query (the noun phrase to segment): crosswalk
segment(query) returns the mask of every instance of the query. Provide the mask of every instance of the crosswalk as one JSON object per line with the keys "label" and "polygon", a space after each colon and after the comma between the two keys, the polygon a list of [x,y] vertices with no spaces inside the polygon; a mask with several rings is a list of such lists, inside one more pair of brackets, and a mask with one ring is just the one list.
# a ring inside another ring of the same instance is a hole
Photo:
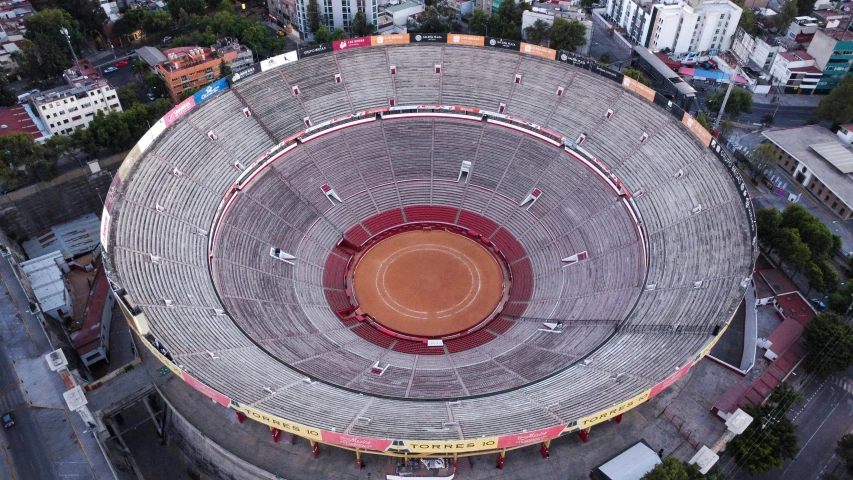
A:
{"label": "crosswalk", "polygon": [[832,383],[853,395],[853,380],[845,379],[846,378],[841,378],[835,377]]}
{"label": "crosswalk", "polygon": [[13,384],[11,385],[4,386],[0,395],[0,414],[8,411],[13,410],[17,407],[23,406],[27,404],[27,400],[24,394],[22,386]]}

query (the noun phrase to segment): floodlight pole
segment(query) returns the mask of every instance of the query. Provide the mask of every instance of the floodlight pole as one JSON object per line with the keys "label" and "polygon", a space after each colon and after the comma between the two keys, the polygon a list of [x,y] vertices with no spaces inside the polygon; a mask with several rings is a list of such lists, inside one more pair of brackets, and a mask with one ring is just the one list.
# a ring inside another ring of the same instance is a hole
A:
{"label": "floodlight pole", "polygon": [[713,125],[713,130],[718,130],[719,125],[727,103],[737,78],[739,71],[740,66],[739,63],[736,63],[735,72],[730,78],[729,84],[727,89],[719,111]]}
{"label": "floodlight pole", "polygon": [[70,41],[70,35],[68,30],[64,27],[60,28],[60,33],[65,37],[75,63],[75,71],[80,74],[79,66],[79,62],[75,52]]}

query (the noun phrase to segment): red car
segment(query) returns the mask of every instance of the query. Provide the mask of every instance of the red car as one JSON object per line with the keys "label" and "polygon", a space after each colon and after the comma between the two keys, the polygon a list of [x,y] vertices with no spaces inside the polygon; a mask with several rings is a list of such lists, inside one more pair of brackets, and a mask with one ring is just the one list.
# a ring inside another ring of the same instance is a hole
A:
{"label": "red car", "polygon": [[123,60],[118,62],[117,62],[115,66],[118,67],[123,67],[128,65],[129,64],[127,61]]}

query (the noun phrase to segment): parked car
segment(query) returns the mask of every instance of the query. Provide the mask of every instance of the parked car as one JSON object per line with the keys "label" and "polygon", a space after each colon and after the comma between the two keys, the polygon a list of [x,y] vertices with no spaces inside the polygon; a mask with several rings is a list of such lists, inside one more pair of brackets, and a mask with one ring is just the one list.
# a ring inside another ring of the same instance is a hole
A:
{"label": "parked car", "polygon": [[827,306],[822,301],[815,298],[813,298],[810,300],[812,304],[820,310],[824,310]]}
{"label": "parked car", "polygon": [[4,427],[4,429],[6,429],[10,428],[15,425],[11,412],[7,412],[3,414],[2,419]]}
{"label": "parked car", "polygon": [[170,44],[173,38],[170,36],[165,36],[163,39],[162,43],[165,44]]}
{"label": "parked car", "polygon": [[129,65],[129,62],[125,60],[123,60],[116,63],[115,67],[123,67]]}
{"label": "parked car", "polygon": [[106,76],[106,74],[110,74],[115,72],[118,71],[118,68],[114,67],[108,67],[103,70],[103,72]]}
{"label": "parked car", "polygon": [[283,30],[279,30],[275,33],[280,37],[284,37],[286,35],[284,31]]}
{"label": "parked car", "polygon": [[154,94],[149,92],[148,94],[147,92],[147,97],[149,100],[153,102],[156,98]]}

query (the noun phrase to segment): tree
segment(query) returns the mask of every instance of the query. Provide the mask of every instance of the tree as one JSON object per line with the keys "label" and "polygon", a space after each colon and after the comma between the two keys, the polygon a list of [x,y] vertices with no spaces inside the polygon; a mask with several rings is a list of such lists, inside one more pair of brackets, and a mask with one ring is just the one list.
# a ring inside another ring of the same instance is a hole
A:
{"label": "tree", "polygon": [[486,36],[487,34],[489,18],[485,11],[479,8],[476,8],[473,13],[471,18],[469,21],[469,28],[471,33],[475,35]]}
{"label": "tree", "polygon": [[777,15],[773,17],[776,28],[782,33],[788,28],[793,20],[798,14],[799,8],[797,0],[787,0],[782,6],[782,7]]}
{"label": "tree", "polygon": [[143,19],[142,27],[145,32],[149,34],[155,34],[171,30],[175,26],[172,18],[169,14],[162,10],[150,11],[146,10],[146,14]]}
{"label": "tree", "polygon": [[562,18],[555,18],[550,33],[550,47],[554,49],[570,51],[575,51],[577,47],[584,45],[586,42],[585,33],[586,35],[586,26],[577,20],[572,20],[568,21]]}
{"label": "tree", "polygon": [[[168,0],[168,6],[169,12],[174,20],[178,21],[181,14],[181,9],[190,15],[196,14],[199,15],[204,15],[206,10],[206,5],[205,0]],[[233,6],[232,8],[232,14],[233,12]]]}
{"label": "tree", "polygon": [[770,255],[773,249],[779,246],[779,233],[782,217],[780,212],[773,208],[766,208],[758,210],[756,214],[756,221],[758,240],[761,243],[767,248],[767,254]]}
{"label": "tree", "polygon": [[[309,28],[312,33],[316,33],[320,27],[322,19],[319,6],[317,0],[309,0],[308,5],[306,9],[306,13],[308,20],[308,24]],[[319,43],[326,43],[324,42],[316,42]]]}
{"label": "tree", "polygon": [[825,287],[823,275],[823,272],[818,265],[812,262],[807,265],[804,270],[803,273],[808,283],[809,287],[807,293],[808,297],[813,289],[820,291],[824,291]]}
{"label": "tree", "polygon": [[65,36],[59,31],[65,27],[69,33],[72,45],[77,49],[85,43],[85,38],[81,32],[79,25],[68,13],[57,9],[49,9],[38,12],[26,20],[27,29],[20,47],[22,52],[16,52],[17,63],[20,65],[22,74],[31,81],[44,86],[51,85],[67,69],[72,66],[73,62]]}
{"label": "tree", "polygon": [[743,8],[743,9],[738,25],[740,27],[748,34],[754,36],[759,35],[761,31],[760,27],[756,20],[755,16],[753,12],[750,8]]}
{"label": "tree", "polygon": [[645,474],[640,480],[697,480],[705,477],[700,473],[698,466],[694,465],[689,465],[683,461],[675,457],[665,457],[663,462],[655,466],[655,468]]}
{"label": "tree", "polygon": [[327,43],[331,41],[331,33],[326,25],[321,25],[315,33],[314,31],[314,42],[319,44],[322,43]]}
{"label": "tree", "polygon": [[538,45],[541,45],[548,40],[550,32],[550,27],[544,20],[536,20],[533,24],[524,29],[524,35],[526,38],[527,42]]}
{"label": "tree", "polygon": [[797,0],[797,10],[798,8],[797,16],[811,16],[814,11],[815,3],[808,0]]}
{"label": "tree", "polygon": [[780,226],[784,228],[791,228],[796,229],[799,235],[809,247],[815,259],[827,255],[833,250],[841,247],[841,240],[839,236],[833,235],[831,231],[822,221],[799,204],[789,204],[782,213],[782,219]]}
{"label": "tree", "polygon": [[420,24],[418,28],[418,32],[429,33],[446,33],[452,31],[452,26],[446,19],[442,18],[435,6],[431,6],[418,15],[418,20]]}
{"label": "tree", "polygon": [[811,252],[808,246],[802,240],[796,229],[790,228],[781,228],[779,231],[779,253],[782,261],[794,270],[794,274],[801,272],[811,261]]}
{"label": "tree", "polygon": [[611,61],[612,57],[612,56],[609,52],[605,52],[601,54],[599,59],[601,64],[607,64]]}
{"label": "tree", "polygon": [[723,119],[720,123],[718,129],[719,134],[724,137],[730,136],[734,129],[734,125],[732,121],[728,119]]}
{"label": "tree", "polygon": [[8,79],[5,74],[0,73],[0,106],[8,107],[17,104],[17,96],[14,91],[10,88]]}
{"label": "tree", "polygon": [[836,446],[835,453],[844,461],[847,472],[853,475],[853,434],[846,434],[839,438]]}
{"label": "tree", "polygon": [[229,76],[232,72],[232,70],[228,64],[229,63],[226,63],[224,58],[223,58],[220,63],[219,68],[219,77],[222,78]]}
{"label": "tree", "polygon": [[821,118],[832,122],[833,126],[853,122],[853,77],[847,75],[841,81],[828,95],[823,98],[815,111],[816,115]]}
{"label": "tree", "polygon": [[375,27],[373,24],[367,22],[367,18],[363,11],[358,11],[355,15],[351,27],[353,37],[362,37],[371,35],[374,33]]}
{"label": "tree", "polygon": [[47,158],[71,160],[76,157],[76,153],[71,136],[65,135],[54,135],[45,141],[44,145]]}
{"label": "tree", "polygon": [[703,113],[699,113],[695,118],[696,121],[701,125],[708,131],[710,132],[712,127],[708,121],[707,116]]}
{"label": "tree", "polygon": [[222,0],[217,7],[217,13],[235,14],[234,3],[230,0]]}
{"label": "tree", "polygon": [[[725,113],[733,117],[737,117],[742,113],[751,113],[753,100],[750,92],[744,89],[738,88],[733,88],[726,104]],[[725,95],[725,91],[720,91],[709,97],[706,103],[708,108],[712,111],[719,111]]]}
{"label": "tree", "polygon": [[775,120],[775,115],[771,113],[770,113],[763,115],[760,120],[760,122],[764,124],[766,126],[772,126]]}
{"label": "tree", "polygon": [[335,28],[331,33],[331,40],[336,41],[338,40],[342,40],[347,38],[347,34],[346,33],[343,29]]}
{"label": "tree", "polygon": [[148,74],[152,72],[149,66],[145,61],[141,60],[133,61],[132,68],[132,73],[139,78],[144,78]]}
{"label": "tree", "polygon": [[831,265],[826,257],[817,260],[816,264],[822,273],[823,281],[823,287],[822,292],[833,292],[837,289],[840,282],[840,278],[835,270]]}
{"label": "tree", "polygon": [[751,406],[744,409],[747,413],[753,417],[753,421],[743,433],[730,441],[727,447],[727,452],[731,453],[738,465],[745,468],[752,474],[780,468],[783,464],[783,459],[793,459],[799,451],[798,438],[796,434],[796,427],[786,416],[789,409],[801,399],[800,393],[790,388],[786,383],[782,383],[773,391],[767,404],[763,406]]}
{"label": "tree", "polygon": [[767,142],[760,145],[746,156],[753,171],[753,178],[757,178],[763,172],[767,170],[772,170],[775,166],[778,158],[776,154],[775,148],[772,143]]}
{"label": "tree", "polygon": [[49,180],[57,175],[56,157],[52,155],[41,145],[35,142],[30,134],[19,132],[14,132],[0,138],[0,178],[11,188],[16,188],[26,183],[31,177],[39,181]]}
{"label": "tree", "polygon": [[624,76],[631,78],[642,84],[646,86],[651,86],[651,83],[646,79],[645,75],[641,71],[634,69],[627,69],[622,72]]}
{"label": "tree", "polygon": [[843,371],[853,365],[853,327],[840,315],[834,312],[824,311],[813,318],[811,322],[804,329],[803,336],[806,355],[804,363],[806,370],[819,376],[825,378],[836,372]]}
{"label": "tree", "polygon": [[103,27],[108,19],[105,12],[97,1],[93,0],[33,0],[32,5],[36,11],[40,11],[48,9],[59,9],[69,13],[81,26],[81,30],[92,36],[97,36],[104,33]]}
{"label": "tree", "polygon": [[119,100],[123,110],[129,109],[134,104],[139,102],[137,97],[138,93],[136,84],[130,83],[125,85],[118,88],[117,93]]}

